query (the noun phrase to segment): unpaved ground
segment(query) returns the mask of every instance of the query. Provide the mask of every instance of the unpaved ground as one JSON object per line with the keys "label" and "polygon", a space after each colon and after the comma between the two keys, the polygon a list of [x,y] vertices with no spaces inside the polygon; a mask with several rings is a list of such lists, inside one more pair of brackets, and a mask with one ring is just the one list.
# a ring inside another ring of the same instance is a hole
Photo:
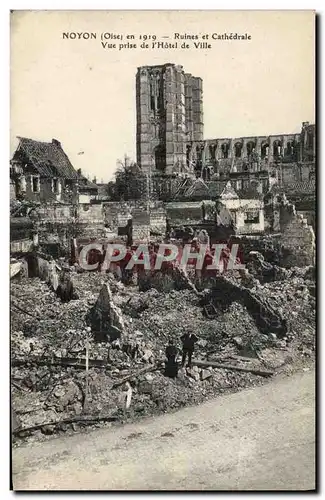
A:
{"label": "unpaved ground", "polygon": [[315,488],[315,371],[302,371],[290,377],[282,376],[264,385],[215,399],[196,407],[189,407],[175,413],[142,420],[138,423],[50,440],[44,443],[31,444],[13,450],[13,485],[15,490],[229,490],[309,490]]}

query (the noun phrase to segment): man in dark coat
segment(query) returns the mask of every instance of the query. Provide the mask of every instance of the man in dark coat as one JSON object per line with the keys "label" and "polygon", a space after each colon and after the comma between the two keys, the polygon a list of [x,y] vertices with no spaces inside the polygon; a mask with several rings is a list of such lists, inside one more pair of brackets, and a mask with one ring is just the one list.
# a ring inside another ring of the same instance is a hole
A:
{"label": "man in dark coat", "polygon": [[186,361],[186,357],[188,357],[188,364],[187,366],[191,368],[192,361],[192,357],[194,352],[195,343],[198,341],[198,337],[195,334],[191,333],[186,333],[181,337],[182,345],[182,366],[184,367]]}

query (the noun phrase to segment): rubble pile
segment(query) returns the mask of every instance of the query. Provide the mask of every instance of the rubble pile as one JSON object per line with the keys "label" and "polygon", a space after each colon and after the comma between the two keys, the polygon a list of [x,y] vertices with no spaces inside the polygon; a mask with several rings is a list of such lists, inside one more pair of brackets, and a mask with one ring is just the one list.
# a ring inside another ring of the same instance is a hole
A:
{"label": "rubble pile", "polygon": [[286,320],[288,324],[289,331],[287,337],[294,345],[299,347],[304,351],[304,347],[314,350],[315,346],[315,327],[316,323],[315,310],[315,298],[309,290],[314,288],[314,283],[303,278],[294,277],[281,283],[281,286],[275,282],[265,284],[263,288],[264,293],[269,303],[273,305]]}
{"label": "rubble pile", "polygon": [[255,251],[251,251],[248,256],[246,267],[250,274],[252,275],[262,283],[272,281],[276,281],[283,280],[289,277],[290,271],[286,269],[270,263],[266,261],[263,255],[259,252]]}
{"label": "rubble pile", "polygon": [[[311,291],[314,285],[312,269],[304,272],[291,272],[285,280],[271,281],[262,284],[257,280],[250,290],[260,296],[288,321],[289,329],[285,337],[280,338],[273,332],[262,332],[245,306],[237,301],[231,301],[226,309],[215,308],[213,313],[203,307],[197,294],[191,289],[178,290],[170,289],[164,293],[152,288],[142,292],[135,286],[125,286],[111,276],[98,273],[71,273],[78,298],[63,304],[47,284],[36,278],[11,282],[12,307],[11,312],[12,402],[21,423],[20,437],[32,431],[40,435],[79,429],[87,425],[100,425],[104,422],[113,420],[122,421],[178,408],[185,405],[198,403],[217,394],[259,383],[264,379],[249,370],[268,368],[276,369],[289,362],[311,358],[314,352],[315,299]],[[164,376],[165,347],[169,340],[173,339],[177,348],[181,350],[180,337],[186,332],[195,333],[199,338],[195,351],[194,359],[203,362],[202,366],[181,369],[176,380]],[[107,340],[97,341],[89,321],[89,312],[94,309],[102,292],[104,283],[108,284],[108,299],[114,303],[112,327],[124,332],[111,343]],[[231,369],[215,366],[216,362],[225,363]],[[237,371],[230,367],[244,367],[248,371]]]}

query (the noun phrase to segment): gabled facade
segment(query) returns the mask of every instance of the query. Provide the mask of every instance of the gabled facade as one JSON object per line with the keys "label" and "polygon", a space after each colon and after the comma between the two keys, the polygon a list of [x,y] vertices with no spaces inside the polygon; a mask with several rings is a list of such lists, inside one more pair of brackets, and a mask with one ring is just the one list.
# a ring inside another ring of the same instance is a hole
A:
{"label": "gabled facade", "polygon": [[235,229],[237,234],[247,234],[262,233],[264,230],[264,207],[263,196],[258,192],[247,193],[247,198],[242,192],[240,196],[234,189],[230,181],[229,180],[218,199],[218,203],[223,207],[227,209],[231,215]]}
{"label": "gabled facade", "polygon": [[26,138],[18,137],[19,143],[10,163],[10,176],[11,184],[14,186],[13,193],[17,199],[38,202],[63,202],[69,203],[77,201],[78,183],[78,175],[58,140],[52,138],[52,142],[41,142]]}

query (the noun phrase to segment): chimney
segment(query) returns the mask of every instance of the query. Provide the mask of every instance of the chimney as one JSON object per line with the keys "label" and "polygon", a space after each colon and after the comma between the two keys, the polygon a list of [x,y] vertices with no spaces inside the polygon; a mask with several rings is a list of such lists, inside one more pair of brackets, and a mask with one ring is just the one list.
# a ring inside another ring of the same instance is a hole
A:
{"label": "chimney", "polygon": [[60,147],[61,145],[60,141],[56,140],[58,139],[53,138],[52,140],[52,144],[53,144]]}

